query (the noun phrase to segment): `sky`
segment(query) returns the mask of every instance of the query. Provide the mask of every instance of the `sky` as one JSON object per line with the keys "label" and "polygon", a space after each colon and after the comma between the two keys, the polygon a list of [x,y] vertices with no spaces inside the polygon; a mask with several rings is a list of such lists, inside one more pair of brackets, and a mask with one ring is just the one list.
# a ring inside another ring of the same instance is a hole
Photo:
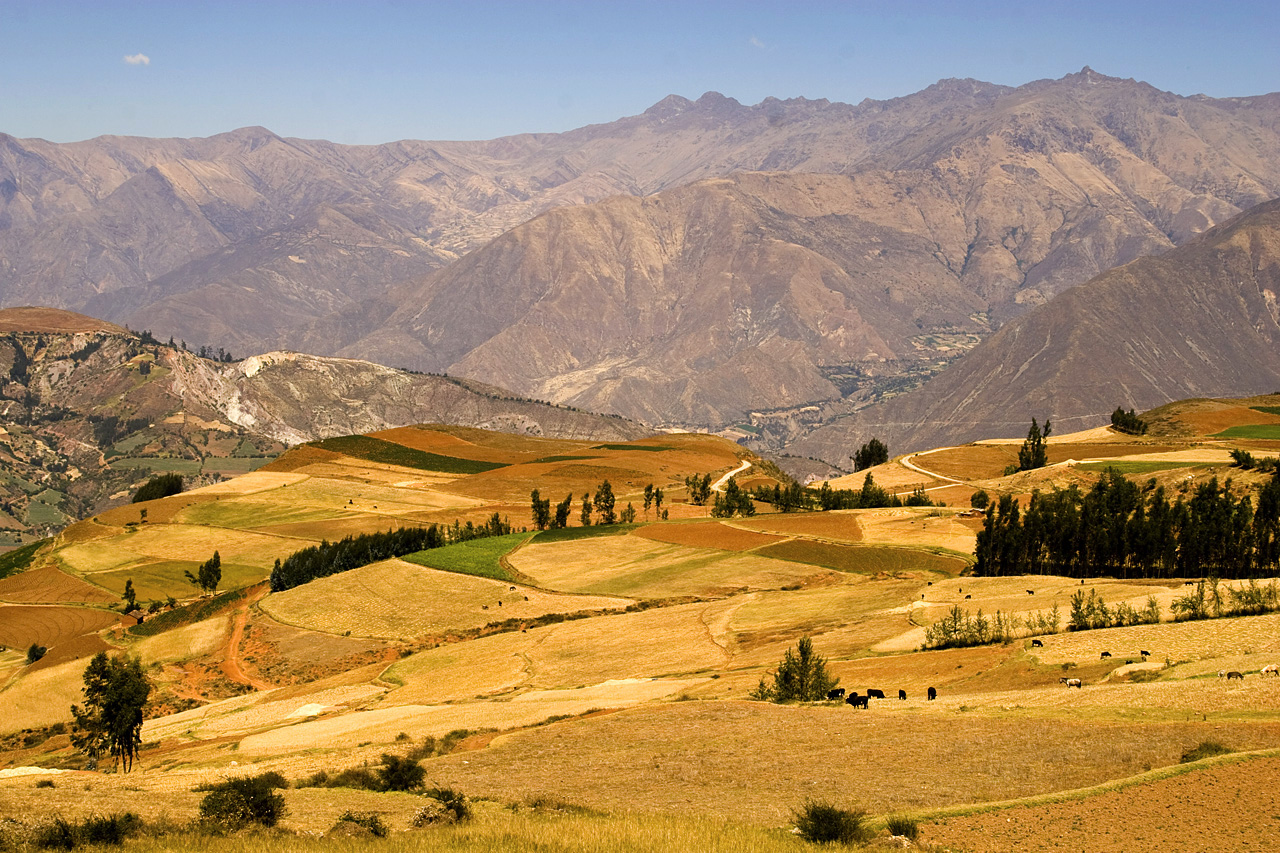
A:
{"label": "sky", "polygon": [[193,137],[259,124],[281,135],[366,145],[404,139],[483,139],[524,132],[555,132],[638,114],[671,93],[694,99],[713,90],[751,105],[771,95],[851,102],[904,96],[949,76],[1012,85],[1074,73],[1086,65],[1109,76],[1134,78],[1182,95],[1243,96],[1280,91],[1280,2],[1075,0],[820,2],[724,2],[720,0],[585,2],[447,2],[298,0],[125,2],[110,0],[0,0],[0,133],[66,142],[107,134]]}

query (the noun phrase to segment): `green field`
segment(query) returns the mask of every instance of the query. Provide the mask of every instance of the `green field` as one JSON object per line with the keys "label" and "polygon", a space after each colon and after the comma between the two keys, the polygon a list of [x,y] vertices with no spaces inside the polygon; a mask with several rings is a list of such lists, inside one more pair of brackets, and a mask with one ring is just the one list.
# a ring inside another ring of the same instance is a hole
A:
{"label": "green field", "polygon": [[438,472],[464,475],[475,474],[507,467],[505,463],[488,462],[444,456],[411,448],[373,437],[356,435],[331,438],[311,443],[310,446],[373,462]]}
{"label": "green field", "polygon": [[615,451],[624,451],[661,452],[678,450],[674,446],[654,445],[610,444],[602,444],[600,445],[595,445],[592,449]]}
{"label": "green field", "polygon": [[514,578],[500,565],[500,558],[529,538],[527,532],[503,536],[478,539],[407,555],[401,559],[429,568],[478,576],[497,580],[510,582]]}
{"label": "green field", "polygon": [[1085,463],[1078,466],[1081,470],[1096,471],[1100,472],[1112,468],[1121,474],[1143,474],[1175,469],[1193,467],[1193,463],[1170,461],[1123,461],[1121,462],[1095,462]]}
{"label": "green field", "polygon": [[1231,427],[1212,436],[1218,438],[1235,438],[1269,440],[1280,440],[1280,424],[1251,424]]}
{"label": "green field", "polygon": [[952,575],[963,567],[963,562],[957,558],[906,548],[837,545],[809,540],[790,540],[767,546],[756,551],[759,555],[851,573],[894,573],[910,571],[932,571]]}
{"label": "green field", "polygon": [[339,518],[347,514],[337,510],[303,505],[291,504],[281,500],[271,501],[243,498],[234,500],[197,503],[181,511],[180,523],[237,528],[254,528],[284,523],[322,521]]}
{"label": "green field", "polygon": [[1267,414],[1276,415],[1280,415],[1280,406],[1256,406],[1252,407],[1252,410]]}
{"label": "green field", "polygon": [[193,476],[201,472],[202,460],[171,457],[154,457],[138,458],[126,457],[112,460],[109,466],[115,470],[144,468],[151,471],[164,473],[173,472],[180,473],[186,476]]}

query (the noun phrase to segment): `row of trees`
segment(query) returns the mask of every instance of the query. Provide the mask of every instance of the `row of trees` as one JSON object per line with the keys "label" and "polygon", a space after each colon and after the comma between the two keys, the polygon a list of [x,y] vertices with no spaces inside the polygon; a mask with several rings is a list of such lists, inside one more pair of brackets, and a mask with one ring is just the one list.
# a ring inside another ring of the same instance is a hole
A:
{"label": "row of trees", "polygon": [[754,499],[770,504],[782,512],[892,507],[911,506],[934,506],[933,502],[919,488],[904,498],[890,493],[875,483],[869,472],[865,477],[861,489],[834,489],[825,481],[819,490],[805,488],[794,482],[785,486],[776,485],[772,488],[758,487],[753,494]]}
{"label": "row of trees", "polygon": [[[617,511],[617,500],[610,483],[607,479],[600,483],[594,494],[583,493],[579,506],[579,521],[582,526],[600,525],[629,524],[635,522],[636,510],[632,502],[628,502],[625,508]],[[538,489],[531,491],[531,513],[534,528],[538,530],[561,529],[568,527],[574,501],[572,492],[552,510],[550,498],[543,498]],[[647,519],[650,508],[654,508],[660,519],[666,516],[661,507],[665,496],[661,489],[648,484],[644,491],[644,511]]]}
{"label": "row of trees", "polygon": [[195,574],[188,570],[184,572],[186,579],[197,586],[205,593],[215,593],[222,576],[221,563],[219,552],[215,550],[211,559],[201,564]]}
{"label": "row of trees", "polygon": [[1229,480],[1221,487],[1216,478],[1197,487],[1188,501],[1179,496],[1171,503],[1163,488],[1150,483],[1145,491],[1110,468],[1087,493],[1074,486],[1048,493],[1034,492],[1025,512],[1010,495],[987,507],[984,525],[977,537],[975,574],[987,576],[1050,574],[1080,577],[1164,578],[1214,576],[1232,578],[1249,577],[1276,567],[1280,555],[1280,472],[1260,491],[1256,511],[1249,496],[1234,497]]}
{"label": "row of trees", "polygon": [[[450,528],[433,524],[427,527],[406,527],[391,531],[347,537],[338,542],[331,543],[325,540],[319,545],[306,548],[292,554],[283,561],[277,559],[270,576],[271,592],[279,592],[299,586],[312,580],[346,571],[381,560],[400,556],[448,544]],[[498,516],[494,531],[503,530],[511,532]],[[474,528],[468,521],[468,528],[475,532],[485,528]],[[485,535],[494,535],[486,530]]]}

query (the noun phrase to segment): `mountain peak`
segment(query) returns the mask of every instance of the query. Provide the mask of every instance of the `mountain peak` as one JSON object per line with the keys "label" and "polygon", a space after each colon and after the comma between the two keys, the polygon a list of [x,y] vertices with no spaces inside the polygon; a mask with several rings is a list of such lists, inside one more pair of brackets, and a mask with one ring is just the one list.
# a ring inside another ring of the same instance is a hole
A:
{"label": "mountain peak", "polygon": [[693,106],[693,102],[679,95],[671,94],[644,111],[644,115],[662,118],[672,117],[681,114]]}

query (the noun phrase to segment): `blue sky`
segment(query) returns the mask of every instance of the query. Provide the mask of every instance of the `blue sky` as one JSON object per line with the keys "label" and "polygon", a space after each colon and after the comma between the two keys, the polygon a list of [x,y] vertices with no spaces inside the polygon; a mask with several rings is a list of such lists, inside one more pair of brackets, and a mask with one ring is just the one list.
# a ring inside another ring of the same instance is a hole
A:
{"label": "blue sky", "polygon": [[1084,64],[1111,76],[1133,77],[1178,94],[1251,95],[1280,90],[1280,2],[962,2],[606,2],[270,2],[110,2],[0,0],[0,132],[63,142],[101,135],[202,136],[258,124],[281,134],[359,144],[403,139],[475,139],[531,131],[559,131],[636,114],[671,93],[693,98],[713,89],[745,103],[798,96],[851,102],[908,95],[943,77],[969,77],[1011,85],[1078,71]]}

